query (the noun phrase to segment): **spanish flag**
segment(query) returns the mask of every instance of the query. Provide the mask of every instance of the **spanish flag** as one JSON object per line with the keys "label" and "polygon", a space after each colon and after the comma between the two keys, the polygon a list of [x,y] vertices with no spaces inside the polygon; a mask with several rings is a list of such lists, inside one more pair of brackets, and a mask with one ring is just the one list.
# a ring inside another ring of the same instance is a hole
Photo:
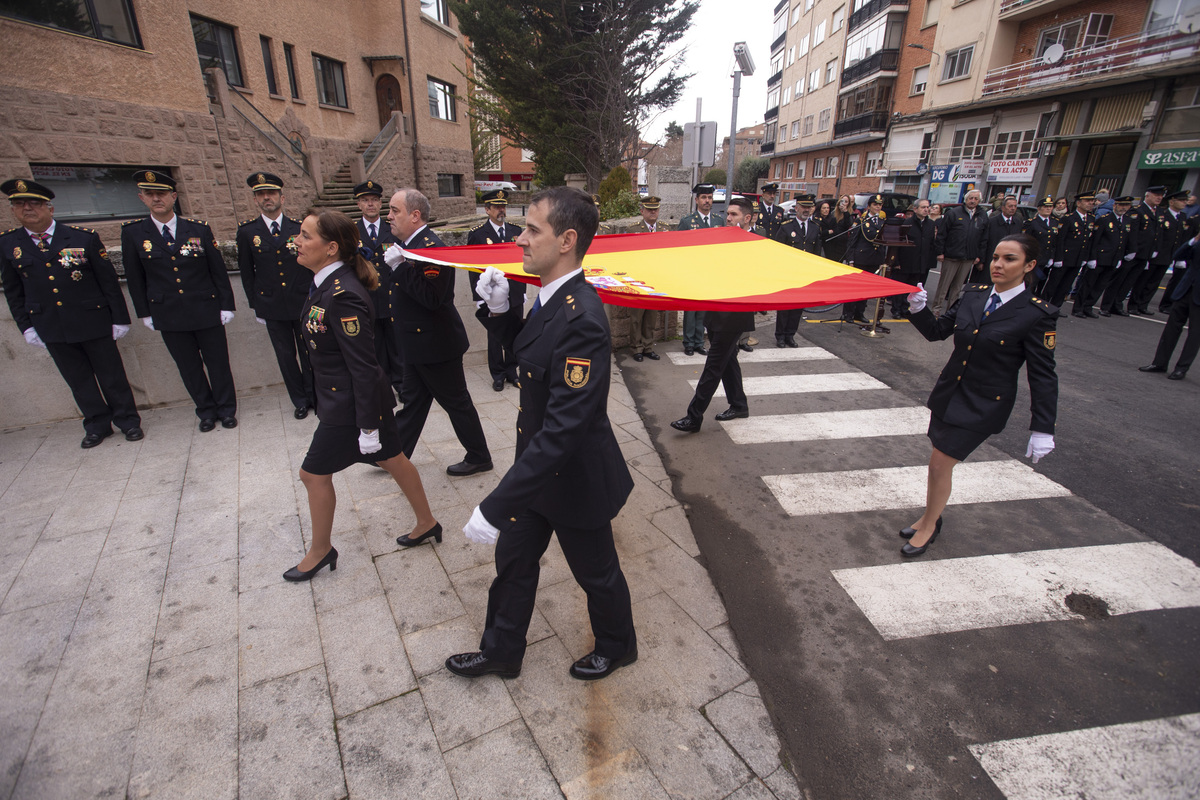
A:
{"label": "spanish flag", "polygon": [[[819,257],[732,226],[686,231],[596,236],[583,260],[584,274],[606,304],[648,309],[751,311],[831,305],[913,292],[914,287]],[[476,271],[494,266],[513,279],[540,286],[540,280],[522,270],[522,249],[512,243],[423,249],[403,252],[406,257]]]}

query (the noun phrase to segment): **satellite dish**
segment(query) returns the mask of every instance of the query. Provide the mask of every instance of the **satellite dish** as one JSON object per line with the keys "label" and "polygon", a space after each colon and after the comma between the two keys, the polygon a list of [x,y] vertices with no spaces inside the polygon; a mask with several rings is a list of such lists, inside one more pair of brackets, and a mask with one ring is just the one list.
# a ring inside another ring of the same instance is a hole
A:
{"label": "satellite dish", "polygon": [[1055,43],[1046,48],[1042,58],[1043,63],[1047,65],[1054,65],[1061,62],[1066,52],[1064,46],[1060,43]]}
{"label": "satellite dish", "polygon": [[1200,30],[1200,11],[1194,11],[1181,16],[1178,20],[1178,29],[1180,33],[1187,34],[1194,33]]}

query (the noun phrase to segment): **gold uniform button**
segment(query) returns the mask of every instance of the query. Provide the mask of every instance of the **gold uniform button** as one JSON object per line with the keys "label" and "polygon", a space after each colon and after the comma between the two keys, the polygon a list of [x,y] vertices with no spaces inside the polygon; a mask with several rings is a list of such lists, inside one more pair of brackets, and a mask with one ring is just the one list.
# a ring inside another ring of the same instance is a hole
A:
{"label": "gold uniform button", "polygon": [[997,401],[1001,400],[1001,396],[997,396],[996,399]]}
{"label": "gold uniform button", "polygon": [[516,520],[516,518],[514,517],[510,517],[510,521],[515,522]]}
{"label": "gold uniform button", "polygon": [[975,329],[973,332],[973,334],[978,334],[978,329]]}
{"label": "gold uniform button", "polygon": [[171,259],[172,261],[176,260],[174,256],[172,256]]}
{"label": "gold uniform button", "polygon": [[1003,345],[1005,344],[1005,342],[1004,340],[1000,340],[1000,344]]}
{"label": "gold uniform button", "polygon": [[527,377],[531,378],[532,377],[532,373],[531,372],[527,372]]}
{"label": "gold uniform button", "polygon": [[967,348],[969,352],[971,350],[973,346],[971,345],[970,344]]}
{"label": "gold uniform button", "polygon": [[286,287],[287,286],[286,282],[282,282],[281,285],[282,287]]}
{"label": "gold uniform button", "polygon": [[55,280],[55,276],[51,275],[49,276],[48,277],[50,281],[51,281]]}
{"label": "gold uniform button", "polygon": [[184,291],[181,287],[179,290],[180,295],[184,293]]}
{"label": "gold uniform button", "polygon": [[961,380],[961,376],[957,376],[956,380],[962,381]]}
{"label": "gold uniform button", "polygon": [[965,367],[967,365],[967,361],[965,360],[962,362]]}
{"label": "gold uniform button", "polygon": [[523,433],[523,431],[521,427],[518,427],[518,433]]}
{"label": "gold uniform button", "polygon": [[53,293],[57,293],[60,291],[56,288],[52,289]]}
{"label": "gold uniform button", "polygon": [[57,301],[56,305],[60,307],[63,305],[62,301]]}
{"label": "gold uniform button", "polygon": [[181,279],[179,278],[176,279],[177,283],[181,283]]}
{"label": "gold uniform button", "polygon": [[178,267],[174,267],[173,270],[177,272],[179,271],[179,269]]}
{"label": "gold uniform button", "polygon": [[337,392],[337,388],[335,387],[331,387],[331,391]]}

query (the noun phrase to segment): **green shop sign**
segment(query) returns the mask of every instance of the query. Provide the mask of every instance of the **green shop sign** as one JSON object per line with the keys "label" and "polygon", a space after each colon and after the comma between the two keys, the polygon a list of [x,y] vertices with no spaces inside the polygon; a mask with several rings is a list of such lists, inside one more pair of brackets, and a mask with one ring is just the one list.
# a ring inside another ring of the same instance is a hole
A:
{"label": "green shop sign", "polygon": [[1200,166],[1200,147],[1193,148],[1161,149],[1143,151],[1138,168],[1147,169],[1195,168]]}

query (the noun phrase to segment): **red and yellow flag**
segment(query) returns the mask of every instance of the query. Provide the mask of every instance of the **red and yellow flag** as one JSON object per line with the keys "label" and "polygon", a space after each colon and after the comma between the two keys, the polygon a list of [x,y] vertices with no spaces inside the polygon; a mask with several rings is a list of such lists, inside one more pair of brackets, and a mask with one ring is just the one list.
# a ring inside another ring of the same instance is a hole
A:
{"label": "red and yellow flag", "polygon": [[[769,310],[829,305],[912,292],[911,286],[816,256],[732,226],[688,231],[614,235],[595,237],[583,261],[584,273],[605,303],[636,308],[698,310]],[[515,280],[538,285],[540,281],[522,270],[522,250],[515,243],[422,249],[404,252],[407,257],[477,271],[493,266]]]}

